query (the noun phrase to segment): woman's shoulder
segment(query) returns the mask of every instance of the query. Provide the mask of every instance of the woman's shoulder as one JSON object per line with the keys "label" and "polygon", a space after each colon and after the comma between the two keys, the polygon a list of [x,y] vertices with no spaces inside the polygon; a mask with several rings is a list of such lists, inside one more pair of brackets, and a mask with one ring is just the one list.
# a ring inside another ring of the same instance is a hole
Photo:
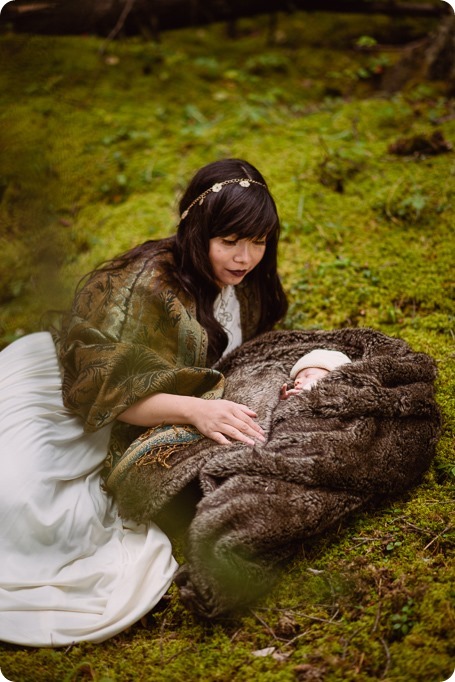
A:
{"label": "woman's shoulder", "polygon": [[170,237],[157,240],[149,240],[137,246],[123,254],[115,258],[112,262],[120,269],[125,268],[140,269],[146,265],[151,265],[155,268],[163,268],[167,265],[172,265],[174,261],[173,251],[174,237]]}
{"label": "woman's shoulder", "polygon": [[89,274],[83,283],[83,288],[99,288],[102,282],[117,282],[127,284],[144,276],[148,278],[155,272],[163,272],[173,265],[174,259],[172,246],[173,242],[172,238],[145,242],[103,263]]}
{"label": "woman's shoulder", "polygon": [[90,273],[79,285],[74,296],[72,307],[72,313],[84,317],[96,311],[100,314],[111,307],[124,307],[136,297],[141,297],[145,294],[149,298],[152,294],[165,288],[164,275],[166,270],[172,269],[173,260],[171,239],[162,239],[154,242],[150,241],[142,244],[104,263]]}

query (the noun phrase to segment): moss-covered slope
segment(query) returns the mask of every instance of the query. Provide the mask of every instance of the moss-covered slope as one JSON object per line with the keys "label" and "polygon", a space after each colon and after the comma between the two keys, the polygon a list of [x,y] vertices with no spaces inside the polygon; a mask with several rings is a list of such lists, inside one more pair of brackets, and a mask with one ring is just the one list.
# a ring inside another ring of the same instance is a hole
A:
{"label": "moss-covered slope", "polygon": [[[3,346],[21,335],[38,329],[43,311],[68,305],[77,280],[97,263],[141,241],[170,234],[176,226],[176,205],[183,187],[197,167],[222,156],[241,156],[258,166],[270,182],[284,224],[279,266],[291,301],[286,327],[370,326],[400,337],[436,358],[439,367],[438,394],[445,425],[436,460],[422,485],[391,505],[353,519],[351,523],[301,549],[267,601],[242,620],[210,626],[198,622],[180,606],[174,589],[158,613],[103,645],[80,645],[64,650],[31,650],[0,644],[0,669],[13,682],[179,680],[289,680],[443,682],[455,669],[454,637],[453,490],[455,464],[453,460],[454,404],[453,283],[455,158],[453,152],[398,155],[389,149],[398,139],[441,133],[446,143],[455,142],[455,110],[441,83],[410,83],[405,92],[386,98],[375,90],[381,70],[399,57],[398,53],[352,49],[365,34],[386,44],[398,32],[397,19],[296,14],[280,18],[274,44],[267,44],[267,20],[241,21],[237,40],[226,39],[224,26],[164,34],[160,44],[132,40],[107,44],[91,37],[57,38],[3,34],[0,38],[0,341]],[[422,24],[401,22],[410,39],[423,32]]]}

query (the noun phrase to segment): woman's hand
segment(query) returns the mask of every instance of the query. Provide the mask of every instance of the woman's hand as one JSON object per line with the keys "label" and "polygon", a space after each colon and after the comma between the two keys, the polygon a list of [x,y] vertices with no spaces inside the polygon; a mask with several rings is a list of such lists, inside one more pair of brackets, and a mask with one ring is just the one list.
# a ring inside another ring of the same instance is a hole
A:
{"label": "woman's hand", "polygon": [[249,445],[254,445],[256,440],[265,442],[263,429],[253,419],[258,415],[245,405],[226,400],[200,400],[197,404],[197,408],[192,416],[192,423],[203,435],[208,437],[220,444],[230,444],[229,438],[242,442]]}
{"label": "woman's hand", "polygon": [[245,405],[222,399],[218,400],[207,400],[197,397],[160,393],[155,393],[140,400],[128,408],[116,418],[120,421],[139,426],[156,426],[162,424],[192,424],[204,435],[221,444],[230,444],[229,438],[251,445],[255,444],[255,439],[265,443],[264,432],[254,419],[258,416]]}

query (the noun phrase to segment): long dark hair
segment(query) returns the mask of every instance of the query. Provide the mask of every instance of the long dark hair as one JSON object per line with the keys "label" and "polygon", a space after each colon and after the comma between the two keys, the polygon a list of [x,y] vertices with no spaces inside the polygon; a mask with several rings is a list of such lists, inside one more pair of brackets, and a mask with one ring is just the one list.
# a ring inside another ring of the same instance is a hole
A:
{"label": "long dark hair", "polygon": [[[244,178],[254,180],[264,186],[253,183],[248,187],[243,187],[238,183],[223,185],[221,191],[208,193],[200,205],[198,201],[180,221],[175,236],[156,241],[150,240],[103,264],[83,279],[80,284],[85,283],[99,271],[119,270],[138,257],[150,254],[162,259],[163,276],[166,283],[174,289],[182,291],[196,301],[198,320],[208,333],[208,357],[211,363],[220,357],[227,344],[227,335],[215,318],[213,312],[214,302],[221,289],[215,280],[209,257],[209,243],[213,237],[235,235],[240,239],[266,238],[266,247],[264,256],[256,267],[244,279],[252,289],[260,310],[257,334],[270,330],[287,312],[287,300],[277,273],[277,250],[280,228],[276,206],[263,177],[256,168],[247,162],[239,159],[224,159],[206,165],[197,172],[188,186],[179,204],[180,216],[186,211],[192,202],[214,185],[227,180]],[[171,252],[173,256],[172,263],[166,255]]]}
{"label": "long dark hair", "polygon": [[209,257],[209,243],[211,238],[235,235],[240,239],[266,238],[266,250],[260,262],[245,278],[256,294],[260,311],[257,333],[270,330],[276,322],[286,314],[287,301],[277,273],[277,249],[280,230],[280,224],[275,203],[268,189],[264,178],[255,167],[243,160],[234,158],[213,162],[200,169],[192,179],[179,204],[180,214],[184,214],[193,201],[215,184],[234,179],[246,178],[262,184],[251,183],[249,187],[244,187],[237,183],[225,184],[219,192],[210,192],[205,196],[202,204],[196,203],[179,223],[173,250],[176,267],[176,279],[182,288],[197,301],[198,319],[207,332],[209,339],[209,354],[213,357],[219,357],[227,344],[227,336],[213,314],[213,304],[220,290],[215,280]]}

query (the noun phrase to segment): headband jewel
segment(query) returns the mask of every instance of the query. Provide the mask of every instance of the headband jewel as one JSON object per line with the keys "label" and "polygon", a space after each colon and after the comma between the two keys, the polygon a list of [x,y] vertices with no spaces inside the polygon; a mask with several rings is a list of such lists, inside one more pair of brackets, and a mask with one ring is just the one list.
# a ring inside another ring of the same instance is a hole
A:
{"label": "headband jewel", "polygon": [[202,205],[206,196],[212,192],[217,193],[221,190],[223,186],[230,184],[238,184],[242,187],[246,188],[250,187],[251,184],[255,184],[267,189],[267,186],[264,184],[255,180],[248,178],[235,178],[216,183],[199,195],[188,207],[181,215],[180,220],[184,220],[187,216],[192,207],[196,204]]}

